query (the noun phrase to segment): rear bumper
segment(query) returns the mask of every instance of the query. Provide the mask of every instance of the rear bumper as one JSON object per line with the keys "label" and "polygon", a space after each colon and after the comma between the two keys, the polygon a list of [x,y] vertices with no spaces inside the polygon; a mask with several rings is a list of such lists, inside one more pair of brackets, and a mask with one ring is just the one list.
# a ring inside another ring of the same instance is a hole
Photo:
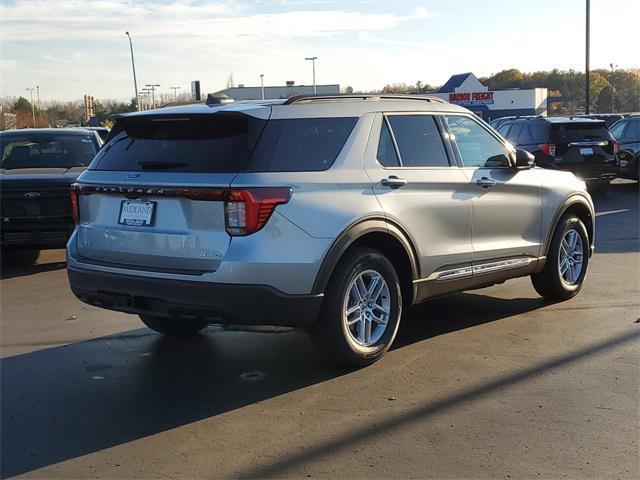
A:
{"label": "rear bumper", "polygon": [[589,183],[594,182],[605,182],[613,180],[617,176],[618,170],[617,165],[612,164],[610,165],[595,166],[585,165],[566,166],[566,169],[571,171],[579,178],[584,181]]}
{"label": "rear bumper", "polygon": [[299,327],[310,327],[315,323],[323,300],[323,295],[288,295],[266,285],[246,285],[174,280],[115,274],[72,268],[67,269],[72,292],[83,302],[107,309],[137,314],[147,314],[189,319],[194,317],[208,319],[213,323],[246,325],[269,325]]}

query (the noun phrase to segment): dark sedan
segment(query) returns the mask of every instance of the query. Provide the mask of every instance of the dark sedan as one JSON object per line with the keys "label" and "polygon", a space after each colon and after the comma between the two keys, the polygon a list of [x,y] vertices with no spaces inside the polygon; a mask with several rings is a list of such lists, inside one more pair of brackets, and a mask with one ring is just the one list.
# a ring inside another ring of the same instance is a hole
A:
{"label": "dark sedan", "polygon": [[26,129],[0,132],[0,181],[1,201],[0,206],[1,230],[0,245],[3,251],[10,249],[43,249],[64,247],[68,237],[74,227],[71,204],[70,186],[88,166],[99,149],[102,142],[95,132],[82,129]]}

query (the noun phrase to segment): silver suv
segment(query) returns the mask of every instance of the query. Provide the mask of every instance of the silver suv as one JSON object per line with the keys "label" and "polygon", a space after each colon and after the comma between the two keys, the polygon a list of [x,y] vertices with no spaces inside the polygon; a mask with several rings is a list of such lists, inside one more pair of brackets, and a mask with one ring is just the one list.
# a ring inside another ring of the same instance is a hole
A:
{"label": "silver suv", "polygon": [[531,154],[514,148],[484,122],[465,109],[432,97],[368,96],[302,97],[287,100],[175,107],[132,114],[118,119],[106,144],[72,190],[77,227],[68,244],[68,273],[73,293],[84,302],[109,309],[138,314],[147,327],[165,334],[193,334],[211,323],[278,325],[309,328],[318,346],[341,365],[367,366],[382,356],[394,341],[403,309],[433,297],[531,275],[535,289],[546,298],[563,301],[575,295],[583,284],[594,242],[594,209],[584,184],[571,173],[534,168]]}

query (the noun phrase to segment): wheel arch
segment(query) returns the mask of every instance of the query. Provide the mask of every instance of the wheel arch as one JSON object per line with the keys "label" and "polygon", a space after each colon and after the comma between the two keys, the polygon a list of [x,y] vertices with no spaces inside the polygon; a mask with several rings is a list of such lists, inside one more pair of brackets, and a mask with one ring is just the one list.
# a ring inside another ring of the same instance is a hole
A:
{"label": "wheel arch", "polygon": [[587,198],[580,194],[574,194],[566,199],[556,213],[547,234],[545,241],[544,256],[548,256],[548,252],[553,235],[560,221],[566,214],[570,213],[574,214],[580,218],[584,224],[589,238],[590,252],[593,252],[595,237],[595,213],[590,203]]}
{"label": "wheel arch", "polygon": [[410,301],[413,297],[413,289],[412,284],[413,280],[419,278],[420,274],[416,251],[407,233],[398,225],[384,218],[367,218],[351,225],[344,230],[333,243],[324,258],[314,284],[312,294],[323,293],[337,264],[348,250],[353,247],[368,247],[378,249],[387,256],[396,268],[401,281],[403,293]]}

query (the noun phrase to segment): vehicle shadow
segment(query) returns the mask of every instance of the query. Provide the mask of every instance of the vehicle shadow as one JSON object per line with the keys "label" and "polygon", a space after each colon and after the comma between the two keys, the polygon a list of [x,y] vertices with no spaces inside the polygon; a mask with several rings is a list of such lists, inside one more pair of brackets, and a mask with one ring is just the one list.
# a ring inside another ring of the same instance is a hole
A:
{"label": "vehicle shadow", "polygon": [[[190,339],[175,340],[142,329],[2,359],[0,374],[1,476],[6,478],[171,429],[347,374],[348,370],[334,368],[323,362],[306,333],[296,332],[266,334],[213,329],[209,332]],[[538,308],[545,303],[535,299],[501,299],[479,294],[463,293],[435,300],[413,311],[399,333],[395,349],[450,332],[505,318]]]}
{"label": "vehicle shadow", "polygon": [[48,257],[46,261],[35,263],[40,252],[34,251],[10,251],[2,253],[2,258],[0,262],[0,280],[8,279],[25,276],[62,269],[66,267],[66,262],[62,256],[62,260],[55,258]]}

